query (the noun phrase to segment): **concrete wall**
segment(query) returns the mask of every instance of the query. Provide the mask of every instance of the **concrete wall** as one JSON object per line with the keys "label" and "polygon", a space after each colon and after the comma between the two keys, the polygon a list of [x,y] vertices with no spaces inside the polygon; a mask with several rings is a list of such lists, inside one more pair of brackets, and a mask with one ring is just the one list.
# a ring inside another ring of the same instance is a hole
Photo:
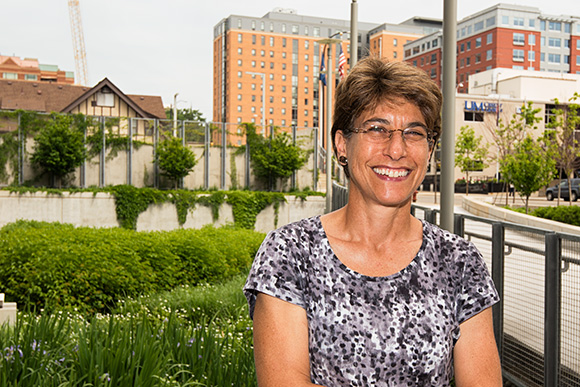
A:
{"label": "concrete wall", "polygon": [[501,208],[485,202],[481,200],[474,199],[469,196],[463,196],[462,207],[470,213],[476,216],[524,225],[541,229],[577,235],[580,235],[580,227],[574,226],[559,222],[546,219],[540,218]]}
{"label": "concrete wall", "polygon": [[[119,227],[116,217],[114,196],[106,193],[64,193],[60,196],[40,192],[21,194],[12,194],[8,191],[0,191],[0,227],[20,219],[53,222],[69,223],[78,226],[101,227]],[[273,206],[268,207],[258,214],[255,227],[256,231],[267,232],[285,224],[304,218],[324,213],[325,205],[325,197],[308,197],[306,201],[292,196],[286,196],[287,203],[282,203],[279,208],[278,221],[276,225]],[[177,211],[172,203],[164,203],[157,205],[152,205],[137,218],[137,231],[170,230],[180,228],[177,217]],[[210,208],[200,205],[188,213],[184,228],[200,228],[208,224],[212,224],[217,227],[234,222],[232,210],[230,204],[225,204],[220,207],[218,220],[214,223]]]}

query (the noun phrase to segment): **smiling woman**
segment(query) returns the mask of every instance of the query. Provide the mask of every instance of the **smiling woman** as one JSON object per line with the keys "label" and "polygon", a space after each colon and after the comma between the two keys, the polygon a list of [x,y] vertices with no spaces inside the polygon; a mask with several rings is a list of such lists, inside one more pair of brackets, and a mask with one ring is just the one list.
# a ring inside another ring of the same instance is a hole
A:
{"label": "smiling woman", "polygon": [[413,194],[424,178],[429,158],[441,131],[441,92],[423,71],[403,63],[368,57],[359,62],[338,86],[332,135],[335,154],[349,177],[349,202],[343,209],[282,227],[267,236],[256,257],[245,287],[253,319],[256,369],[260,386],[298,385],[351,386],[389,386],[393,385],[448,386],[454,376],[457,386],[501,386],[501,372],[491,321],[491,306],[498,301],[498,296],[481,256],[473,244],[411,216],[410,211]]}

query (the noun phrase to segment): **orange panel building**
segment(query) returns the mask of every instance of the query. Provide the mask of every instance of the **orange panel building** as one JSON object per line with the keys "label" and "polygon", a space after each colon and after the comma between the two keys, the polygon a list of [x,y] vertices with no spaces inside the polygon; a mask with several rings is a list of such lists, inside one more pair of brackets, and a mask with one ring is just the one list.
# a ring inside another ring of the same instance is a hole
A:
{"label": "orange panel building", "polygon": [[60,70],[56,65],[39,64],[38,59],[27,58],[23,59],[13,56],[4,56],[0,55],[0,73],[2,79],[15,80],[22,80],[38,82],[46,82],[62,84],[74,84],[74,72]]}

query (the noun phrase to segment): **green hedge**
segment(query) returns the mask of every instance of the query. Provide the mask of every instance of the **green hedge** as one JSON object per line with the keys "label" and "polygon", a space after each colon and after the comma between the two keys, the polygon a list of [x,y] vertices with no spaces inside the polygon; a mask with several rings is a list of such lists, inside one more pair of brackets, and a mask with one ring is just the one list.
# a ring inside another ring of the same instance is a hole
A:
{"label": "green hedge", "polygon": [[538,208],[533,211],[533,215],[539,217],[565,223],[576,226],[580,226],[580,207],[575,205],[571,206],[567,206],[546,207],[542,207]]}
{"label": "green hedge", "polygon": [[228,278],[248,269],[265,234],[243,229],[205,227],[201,230],[183,229],[166,232],[137,232],[120,228],[100,229],[31,221],[20,221],[0,228],[0,290],[5,293],[8,299],[19,303],[19,308],[39,308],[52,307],[68,309],[77,308],[82,312],[109,311],[119,299],[169,289],[179,285],[194,285]]}

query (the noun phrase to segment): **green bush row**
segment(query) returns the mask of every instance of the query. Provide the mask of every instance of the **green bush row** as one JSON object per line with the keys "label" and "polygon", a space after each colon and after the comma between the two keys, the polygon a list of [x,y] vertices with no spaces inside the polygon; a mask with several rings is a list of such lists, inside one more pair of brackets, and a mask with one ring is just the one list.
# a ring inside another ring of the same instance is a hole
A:
{"label": "green bush row", "polygon": [[195,285],[231,277],[248,269],[264,235],[253,231],[234,228],[215,228],[207,226],[200,230],[182,229],[166,232],[137,232],[120,228],[108,229],[98,229],[51,223],[28,221],[19,221],[0,228],[0,288],[9,300],[18,302],[20,308],[52,308],[77,309],[83,312],[109,311],[119,299],[173,288],[179,285]]}
{"label": "green bush row", "polygon": [[580,206],[566,206],[546,207],[542,207],[538,208],[533,211],[533,215],[539,217],[565,223],[576,226],[580,226]]}

